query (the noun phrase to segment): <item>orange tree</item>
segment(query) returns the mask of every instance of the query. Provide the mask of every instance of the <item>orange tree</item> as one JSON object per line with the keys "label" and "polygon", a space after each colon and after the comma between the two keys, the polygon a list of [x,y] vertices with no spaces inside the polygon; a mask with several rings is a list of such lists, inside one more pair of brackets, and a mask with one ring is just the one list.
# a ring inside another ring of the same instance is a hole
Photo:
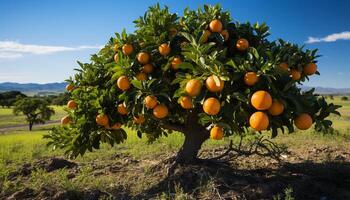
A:
{"label": "orange tree", "polygon": [[152,7],[141,17],[134,21],[136,30],[128,35],[125,30],[121,34],[117,33],[109,41],[96,55],[92,55],[90,63],[79,63],[80,67],[74,77],[69,79],[67,89],[71,95],[71,100],[68,104],[68,115],[62,119],[62,126],[56,127],[46,137],[51,139],[49,143],[57,148],[65,148],[67,154],[74,157],[99,148],[101,143],[118,144],[127,139],[127,134],[123,128],[127,127],[136,131],[139,137],[146,136],[151,142],[162,136],[166,136],[173,131],[181,132],[186,137],[177,157],[177,161],[181,163],[195,162],[202,143],[210,138],[218,139],[235,134],[241,134],[250,130],[261,131],[270,130],[273,138],[280,132],[294,132],[294,126],[301,130],[309,129],[314,123],[316,131],[326,131],[331,129],[332,122],[325,119],[332,113],[339,114],[336,110],[338,106],[326,103],[324,98],[314,94],[314,89],[303,92],[298,86],[315,74],[319,74],[317,70],[316,50],[306,50],[302,47],[280,40],[270,42],[267,38],[269,28],[264,24],[240,23],[231,19],[229,12],[225,12],[218,6],[204,6],[204,9],[193,10],[185,9],[182,17],[170,13],[167,7],[163,8],[158,5]]}

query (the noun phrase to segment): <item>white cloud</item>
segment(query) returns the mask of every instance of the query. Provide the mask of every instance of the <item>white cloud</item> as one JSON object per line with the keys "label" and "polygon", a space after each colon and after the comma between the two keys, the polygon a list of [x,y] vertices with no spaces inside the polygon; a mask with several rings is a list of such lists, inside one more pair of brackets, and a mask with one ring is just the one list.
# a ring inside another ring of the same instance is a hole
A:
{"label": "white cloud", "polygon": [[90,49],[96,49],[103,48],[100,46],[92,46],[86,45],[73,47],[61,46],[39,45],[27,44],[23,44],[16,41],[0,41],[0,59],[9,59],[18,58],[24,55],[25,54],[34,54],[38,55],[45,54],[51,54],[60,52],[75,51]]}
{"label": "white cloud", "polygon": [[306,43],[310,43],[325,42],[333,42],[339,40],[350,40],[350,31],[346,31],[344,32],[339,33],[335,33],[325,36],[327,37],[320,38],[312,37],[308,37],[308,41],[307,39]]}

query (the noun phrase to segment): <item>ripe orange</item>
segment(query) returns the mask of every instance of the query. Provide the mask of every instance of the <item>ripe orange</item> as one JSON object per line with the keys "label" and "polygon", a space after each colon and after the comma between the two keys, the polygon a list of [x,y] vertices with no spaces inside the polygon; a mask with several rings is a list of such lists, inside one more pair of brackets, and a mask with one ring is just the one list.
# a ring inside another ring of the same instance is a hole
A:
{"label": "ripe orange", "polygon": [[311,75],[315,74],[315,73],[317,70],[317,65],[314,63],[308,63],[303,69],[303,73],[306,75]]}
{"label": "ripe orange", "polygon": [[182,108],[187,109],[192,109],[193,107],[192,101],[191,97],[187,96],[183,96],[185,97],[181,97],[180,102],[180,106],[181,104]]}
{"label": "ripe orange", "polygon": [[111,129],[116,130],[120,129],[122,125],[120,124],[122,123],[118,123],[118,122],[114,124],[111,128]]}
{"label": "ripe orange", "polygon": [[124,44],[122,48],[122,51],[124,55],[128,55],[132,54],[133,50],[134,50],[132,45],[130,44]]}
{"label": "ripe orange", "polygon": [[295,81],[296,81],[300,80],[301,76],[301,72],[297,70],[293,69],[292,69],[290,73],[291,74],[291,78]]}
{"label": "ripe orange", "polygon": [[77,104],[74,100],[70,100],[69,102],[68,100],[67,107],[70,109],[76,109],[77,108]]}
{"label": "ripe orange", "polygon": [[246,85],[251,86],[253,86],[257,81],[258,83],[258,79],[259,79],[257,74],[254,72],[247,72],[244,77],[244,81]]}
{"label": "ripe orange", "polygon": [[153,67],[152,64],[147,64],[143,66],[142,70],[144,73],[148,73],[147,74],[152,72],[153,71]]}
{"label": "ripe orange", "polygon": [[141,72],[136,75],[136,79],[140,81],[145,81],[147,79],[147,75],[145,73]]}
{"label": "ripe orange", "polygon": [[222,139],[224,134],[223,129],[222,127],[215,125],[212,129],[211,127],[210,134],[210,138],[216,140],[220,140]]}
{"label": "ripe orange", "polygon": [[117,64],[119,60],[119,58],[118,53],[114,55],[114,60]]}
{"label": "ripe orange", "polygon": [[158,49],[160,54],[164,56],[166,56],[170,53],[171,49],[169,45],[166,43],[164,43],[160,45]]}
{"label": "ripe orange", "polygon": [[148,95],[144,100],[145,105],[147,109],[153,109],[158,103],[157,104],[157,99],[156,97],[152,95]]}
{"label": "ripe orange", "polygon": [[267,129],[269,125],[269,119],[267,115],[263,112],[259,111],[252,114],[249,120],[250,126],[252,128],[256,130],[257,131],[262,131]]}
{"label": "ripe orange", "polygon": [[212,20],[209,25],[210,31],[212,32],[216,32],[220,33],[222,30],[222,24],[220,20],[216,19],[214,20]]}
{"label": "ripe orange", "polygon": [[223,36],[225,42],[226,41],[229,39],[229,34],[227,30],[223,30],[223,32],[222,30],[220,34]]}
{"label": "ripe orange", "polygon": [[160,104],[162,105],[157,105],[153,110],[153,114],[156,118],[160,119],[165,118],[168,114],[168,108],[164,105]]}
{"label": "ripe orange", "polygon": [[144,52],[141,52],[137,54],[137,58],[138,62],[142,64],[146,64],[148,63],[150,59],[150,55],[148,53]]}
{"label": "ripe orange", "polygon": [[124,76],[120,76],[117,81],[117,87],[122,90],[124,91],[129,89],[130,87],[130,82],[127,76],[123,75]]}
{"label": "ripe orange", "polygon": [[180,57],[174,57],[174,58],[171,63],[171,66],[173,70],[177,70],[178,69],[178,65],[182,63],[182,61]]}
{"label": "ripe orange", "polygon": [[66,125],[71,123],[72,121],[70,116],[66,116],[62,118],[61,119],[61,125]]}
{"label": "ripe orange", "polygon": [[75,87],[71,84],[69,84],[66,86],[66,90],[69,92],[71,92],[74,88]]}
{"label": "ripe orange", "polygon": [[206,99],[203,104],[203,109],[206,114],[211,115],[216,115],[220,112],[221,106],[219,100],[213,97],[209,97],[211,98]]}
{"label": "ripe orange", "polygon": [[301,130],[305,130],[309,129],[312,125],[313,121],[310,115],[305,113],[304,113],[302,114],[301,114],[297,117],[294,119],[294,123],[297,128]]}
{"label": "ripe orange", "polygon": [[209,37],[211,34],[211,32],[209,30],[205,30],[203,33],[203,41],[204,43],[208,41]]}
{"label": "ripe orange", "polygon": [[262,90],[259,90],[252,95],[251,99],[251,103],[254,108],[258,110],[266,110],[270,108],[272,104],[272,99],[271,95],[267,92]]}
{"label": "ripe orange", "polygon": [[108,126],[109,124],[109,120],[107,115],[103,114],[100,114],[96,116],[96,123],[99,125],[104,126]]}
{"label": "ripe orange", "polygon": [[134,118],[134,123],[139,124],[141,124],[145,122],[145,119],[143,115],[140,115],[132,117]]}
{"label": "ripe orange", "polygon": [[240,51],[244,51],[248,49],[249,48],[249,44],[248,40],[241,38],[243,39],[239,39],[236,43],[236,48]]}
{"label": "ripe orange", "polygon": [[191,79],[191,80],[187,82],[185,89],[185,90],[189,96],[197,96],[201,91],[202,84],[201,81],[200,81],[196,79]]}
{"label": "ripe orange", "polygon": [[216,77],[218,78],[220,83],[218,84],[220,85],[216,85],[216,83],[214,79],[214,75],[211,76],[206,79],[206,88],[211,92],[219,92],[223,90],[224,86],[224,81],[219,78],[221,77]]}
{"label": "ripe orange", "polygon": [[279,66],[280,68],[286,71],[289,71],[289,67],[288,63],[282,62],[284,63],[280,63]]}
{"label": "ripe orange", "polygon": [[119,114],[124,115],[128,114],[128,111],[125,105],[125,103],[121,103],[117,106],[117,110]]}
{"label": "ripe orange", "polygon": [[169,29],[169,36],[172,37],[176,35],[178,31],[177,30],[177,29],[173,27]]}
{"label": "ripe orange", "polygon": [[282,102],[278,100],[273,100],[271,107],[268,110],[268,112],[273,116],[277,116],[283,113],[284,109],[284,106]]}

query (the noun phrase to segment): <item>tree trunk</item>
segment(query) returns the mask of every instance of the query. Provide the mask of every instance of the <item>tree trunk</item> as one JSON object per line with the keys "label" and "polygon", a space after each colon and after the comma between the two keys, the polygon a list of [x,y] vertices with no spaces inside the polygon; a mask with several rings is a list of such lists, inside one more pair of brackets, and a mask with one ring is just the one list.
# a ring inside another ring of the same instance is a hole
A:
{"label": "tree trunk", "polygon": [[177,155],[177,162],[180,163],[187,164],[194,163],[198,160],[197,156],[199,151],[200,150],[202,145],[209,137],[209,131],[204,128],[205,127],[197,126],[193,126],[193,127],[185,131],[184,130],[185,139],[183,144]]}
{"label": "tree trunk", "polygon": [[32,131],[33,123],[29,123],[29,131]]}

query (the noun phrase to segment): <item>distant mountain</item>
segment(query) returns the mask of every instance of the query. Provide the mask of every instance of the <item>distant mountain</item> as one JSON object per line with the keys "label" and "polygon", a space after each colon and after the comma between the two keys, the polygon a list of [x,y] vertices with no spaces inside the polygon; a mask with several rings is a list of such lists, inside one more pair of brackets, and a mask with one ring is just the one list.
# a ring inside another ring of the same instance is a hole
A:
{"label": "distant mountain", "polygon": [[[350,88],[338,88],[322,87],[314,87],[315,88],[315,93],[322,94],[350,94]],[[313,87],[307,86],[301,86],[302,90],[308,90],[312,88],[313,88]]]}
{"label": "distant mountain", "polygon": [[24,93],[34,93],[32,94],[47,92],[57,93],[64,92],[66,84],[66,83],[63,82],[59,83],[49,83],[45,84],[31,83],[23,83],[25,84],[20,83],[8,82],[3,82],[5,83],[0,83],[0,92],[9,91],[11,90],[20,91]]}

